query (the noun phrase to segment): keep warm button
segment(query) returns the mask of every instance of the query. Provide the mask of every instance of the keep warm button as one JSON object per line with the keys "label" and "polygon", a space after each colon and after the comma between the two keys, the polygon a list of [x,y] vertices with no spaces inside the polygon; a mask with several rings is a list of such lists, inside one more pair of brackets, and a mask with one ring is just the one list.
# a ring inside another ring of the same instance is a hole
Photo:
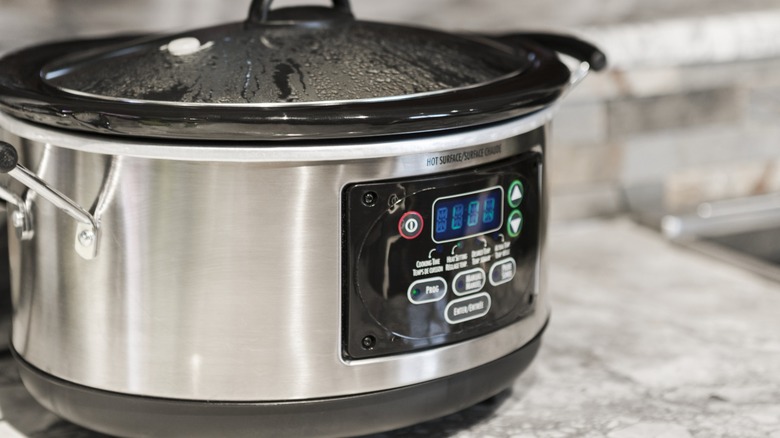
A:
{"label": "keep warm button", "polygon": [[489,278],[491,285],[496,286],[506,283],[512,280],[516,273],[516,264],[515,260],[511,258],[507,258],[494,263],[489,272]]}
{"label": "keep warm button", "polygon": [[449,303],[445,310],[445,319],[450,324],[456,324],[480,318],[488,314],[491,306],[491,296],[487,293],[480,294],[455,300]]}

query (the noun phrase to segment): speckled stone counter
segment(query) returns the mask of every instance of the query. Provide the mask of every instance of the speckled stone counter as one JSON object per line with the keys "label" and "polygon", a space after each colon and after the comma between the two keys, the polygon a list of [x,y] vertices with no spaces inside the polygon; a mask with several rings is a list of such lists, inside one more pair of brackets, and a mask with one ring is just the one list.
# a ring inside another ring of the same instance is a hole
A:
{"label": "speckled stone counter", "polygon": [[[780,285],[663,241],[658,235],[622,219],[581,222],[554,226],[549,240],[549,285],[552,295],[553,317],[537,360],[509,391],[475,407],[444,418],[397,431],[380,434],[372,438],[415,437],[603,437],[614,438],[757,437],[780,438]],[[100,437],[56,418],[38,406],[25,392],[18,380],[9,356],[0,357],[0,437]]]}

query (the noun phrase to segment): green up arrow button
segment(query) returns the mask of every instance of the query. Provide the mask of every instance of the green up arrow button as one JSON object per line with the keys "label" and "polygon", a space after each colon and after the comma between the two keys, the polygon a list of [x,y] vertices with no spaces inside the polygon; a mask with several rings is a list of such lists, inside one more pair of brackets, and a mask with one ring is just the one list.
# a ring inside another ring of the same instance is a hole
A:
{"label": "green up arrow button", "polygon": [[509,205],[513,208],[519,207],[524,197],[524,187],[521,181],[515,180],[510,186],[507,197]]}

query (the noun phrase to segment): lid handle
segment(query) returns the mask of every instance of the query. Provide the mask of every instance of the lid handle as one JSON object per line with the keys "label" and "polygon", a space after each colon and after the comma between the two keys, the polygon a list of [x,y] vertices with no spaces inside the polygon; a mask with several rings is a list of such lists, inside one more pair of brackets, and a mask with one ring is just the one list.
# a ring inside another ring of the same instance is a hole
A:
{"label": "lid handle", "polygon": [[[250,8],[248,21],[254,23],[264,23],[269,21],[269,15],[273,1],[274,0],[253,0]],[[351,8],[349,0],[332,0],[334,10],[351,15]]]}

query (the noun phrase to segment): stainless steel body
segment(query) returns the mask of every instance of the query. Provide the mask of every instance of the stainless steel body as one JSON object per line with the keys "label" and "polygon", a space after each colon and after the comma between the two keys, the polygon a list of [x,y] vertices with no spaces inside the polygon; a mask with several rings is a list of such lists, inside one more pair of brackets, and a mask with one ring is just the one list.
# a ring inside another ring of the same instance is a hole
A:
{"label": "stainless steel body", "polygon": [[[516,137],[548,125],[554,106],[535,114],[479,129],[429,136],[324,146],[294,144],[269,147],[214,146],[142,143],[67,133],[37,126],[0,114],[4,138],[20,151],[20,162],[52,186],[98,216],[101,238],[93,260],[80,256],[73,246],[79,223],[9,178],[4,183],[28,204],[35,235],[26,241],[9,231],[14,303],[13,346],[24,360],[48,374],[87,387],[128,394],[188,400],[254,401],[299,400],[359,394],[401,387],[452,375],[491,362],[520,348],[541,331],[550,313],[542,285],[535,313],[520,322],[472,340],[420,352],[366,360],[344,361],[341,352],[341,190],[349,183],[432,174],[473,167],[523,153]],[[444,152],[467,151],[488,145],[500,145],[500,154],[432,167],[428,159]]]}
{"label": "stainless steel body", "polygon": [[6,351],[9,347],[12,310],[10,292],[10,286],[7,241],[7,227],[5,205],[0,204],[0,302],[0,352]]}

